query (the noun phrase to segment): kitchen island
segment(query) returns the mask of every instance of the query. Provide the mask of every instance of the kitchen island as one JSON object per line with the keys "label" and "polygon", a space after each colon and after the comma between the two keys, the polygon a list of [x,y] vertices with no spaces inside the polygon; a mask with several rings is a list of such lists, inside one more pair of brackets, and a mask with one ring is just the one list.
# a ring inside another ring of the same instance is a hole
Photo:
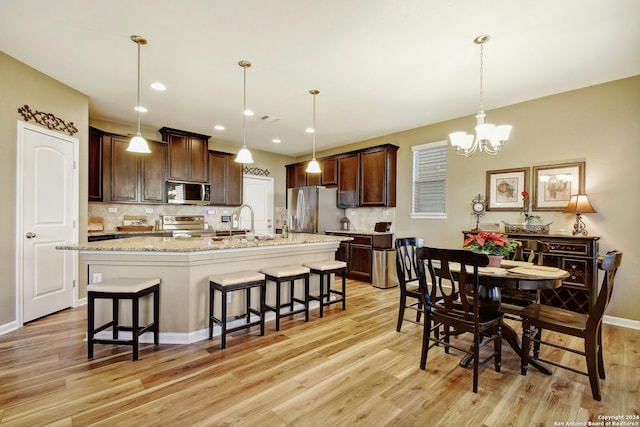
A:
{"label": "kitchen island", "polygon": [[[59,250],[78,250],[83,260],[88,264],[90,281],[99,276],[103,281],[119,277],[157,277],[161,278],[160,295],[160,343],[190,343],[207,338],[209,286],[208,276],[212,274],[246,270],[258,271],[262,268],[280,265],[299,264],[314,261],[333,260],[340,243],[348,237],[297,233],[293,233],[286,239],[277,234],[274,239],[248,242],[238,237],[219,239],[208,238],[139,237],[91,242],[70,246],[58,246]],[[244,311],[244,299],[237,292],[230,303],[230,315]],[[106,303],[96,307],[97,321],[107,321],[111,308]],[[140,321],[147,320],[150,314],[150,304],[142,304],[141,313],[145,318]],[[311,284],[312,293],[318,293],[318,280],[312,275]],[[272,299],[275,292],[274,286],[268,285],[267,300]],[[130,321],[123,316],[123,321]]]}

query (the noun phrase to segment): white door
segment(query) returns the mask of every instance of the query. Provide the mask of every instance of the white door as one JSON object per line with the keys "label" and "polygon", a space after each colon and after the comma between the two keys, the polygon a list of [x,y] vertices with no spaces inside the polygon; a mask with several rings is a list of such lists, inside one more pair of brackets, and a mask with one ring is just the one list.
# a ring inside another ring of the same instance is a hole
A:
{"label": "white door", "polygon": [[[273,223],[274,213],[274,179],[270,177],[244,175],[243,180],[243,203],[251,205],[254,211],[255,230],[256,234],[272,234],[276,232]],[[243,209],[240,218],[241,223],[239,228],[249,228],[250,225],[248,215],[248,209]]]}
{"label": "white door", "polygon": [[22,266],[17,273],[19,302],[21,300],[22,323],[35,319],[72,306],[74,302],[74,288],[76,272],[76,251],[55,250],[56,245],[77,244],[77,207],[78,175],[76,167],[78,156],[78,139],[18,121],[17,204],[17,232],[16,241],[18,265]]}

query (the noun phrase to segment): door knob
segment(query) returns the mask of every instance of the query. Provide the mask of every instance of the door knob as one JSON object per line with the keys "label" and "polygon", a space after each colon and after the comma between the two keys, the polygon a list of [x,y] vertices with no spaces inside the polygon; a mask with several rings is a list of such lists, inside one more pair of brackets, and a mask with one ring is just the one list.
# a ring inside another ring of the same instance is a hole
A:
{"label": "door knob", "polygon": [[27,232],[26,235],[27,238],[30,239],[36,237],[36,234],[35,234],[31,232]]}

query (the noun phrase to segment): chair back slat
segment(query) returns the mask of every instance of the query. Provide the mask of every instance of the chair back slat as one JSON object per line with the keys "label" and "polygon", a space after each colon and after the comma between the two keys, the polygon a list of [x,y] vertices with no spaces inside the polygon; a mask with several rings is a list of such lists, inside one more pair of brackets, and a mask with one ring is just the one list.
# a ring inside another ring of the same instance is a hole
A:
{"label": "chair back slat", "polygon": [[598,269],[603,271],[603,280],[595,303],[589,313],[589,317],[587,321],[587,329],[598,327],[601,323],[605,312],[611,298],[614,285],[614,280],[617,270],[621,264],[622,252],[616,251],[610,251],[604,256],[598,259]]}
{"label": "chair back slat", "polygon": [[399,238],[395,240],[396,254],[396,269],[400,285],[405,286],[408,281],[416,280],[418,276],[416,260],[416,254],[417,238],[413,237],[408,238]]}

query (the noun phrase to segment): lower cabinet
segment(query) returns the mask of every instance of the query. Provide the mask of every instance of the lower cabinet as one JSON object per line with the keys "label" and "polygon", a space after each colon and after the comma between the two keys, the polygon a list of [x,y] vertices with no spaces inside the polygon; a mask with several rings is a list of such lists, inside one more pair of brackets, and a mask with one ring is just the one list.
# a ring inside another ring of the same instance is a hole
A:
{"label": "lower cabinet", "polygon": [[352,237],[353,240],[342,242],[336,253],[335,259],[343,261],[347,263],[347,277],[353,279],[368,282],[372,282],[373,256],[374,248],[391,248],[392,244],[392,233],[384,234],[369,235],[353,233],[326,233],[336,235]]}

